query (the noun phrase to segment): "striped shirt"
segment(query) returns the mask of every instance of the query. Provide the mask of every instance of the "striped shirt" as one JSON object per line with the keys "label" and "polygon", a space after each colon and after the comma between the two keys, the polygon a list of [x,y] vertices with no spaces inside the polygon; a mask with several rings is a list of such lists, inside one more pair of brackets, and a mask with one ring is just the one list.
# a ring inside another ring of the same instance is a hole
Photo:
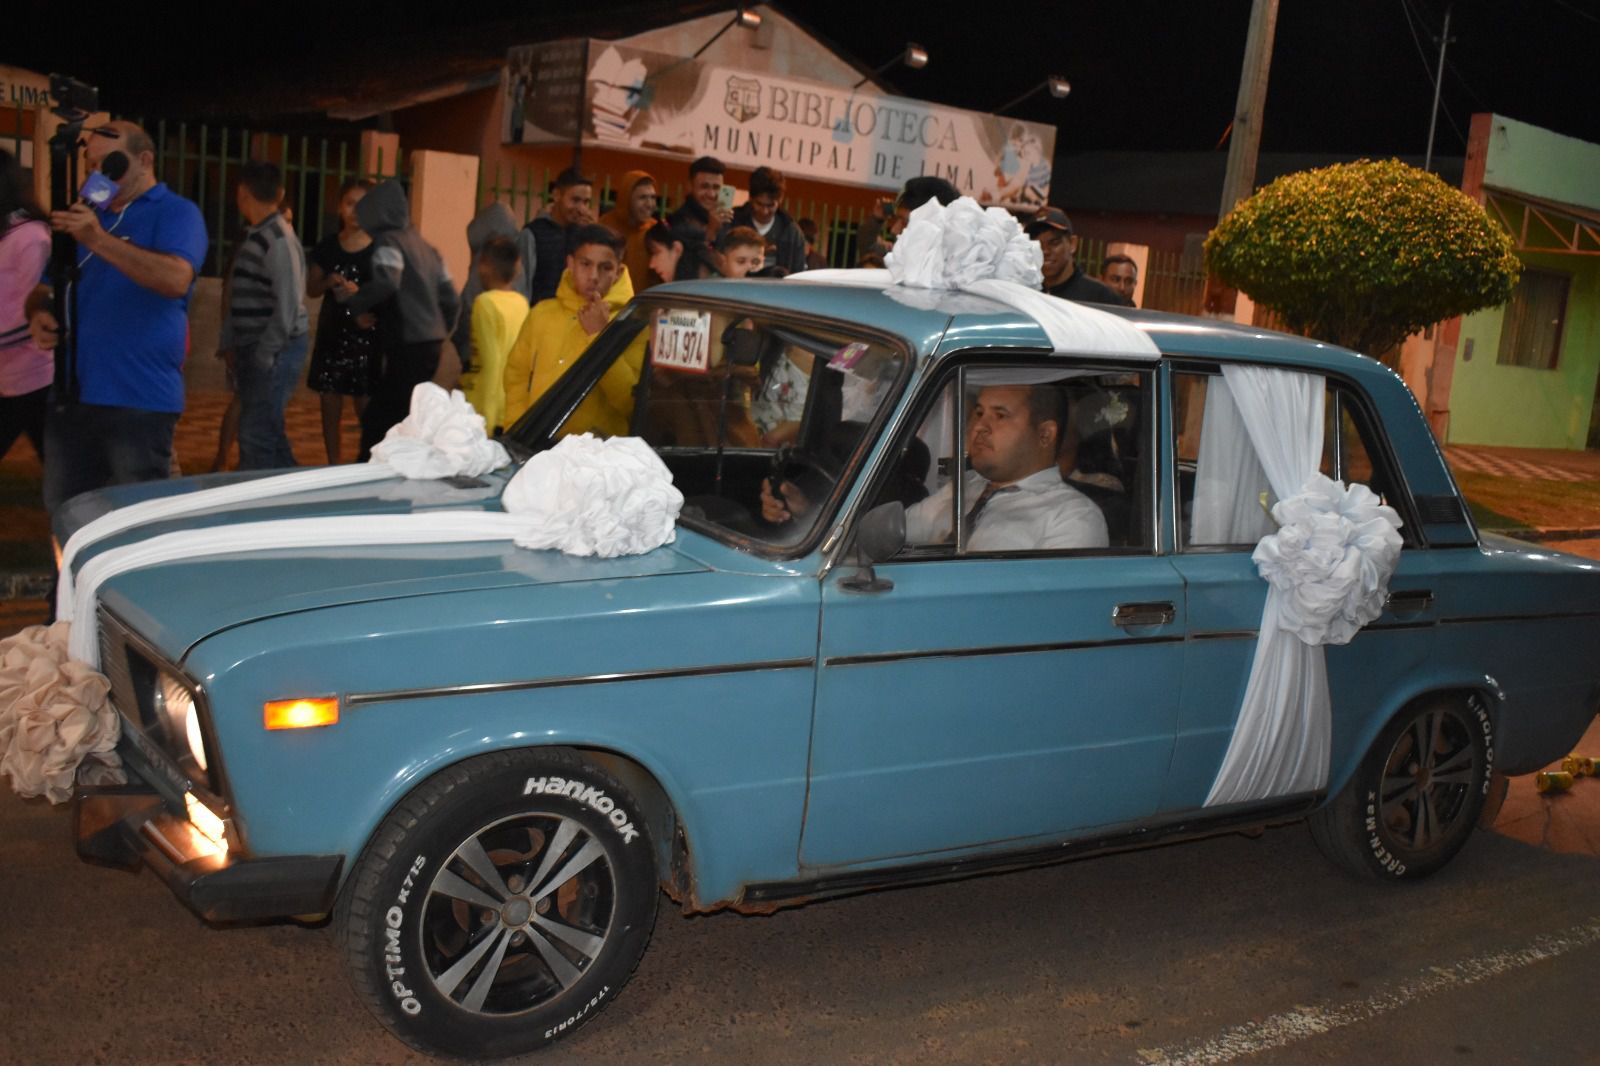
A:
{"label": "striped shirt", "polygon": [[218,347],[223,350],[258,347],[266,352],[280,352],[292,338],[308,332],[308,317],[302,302],[305,284],[304,254],[298,238],[277,211],[249,229],[234,259],[229,277],[227,306]]}

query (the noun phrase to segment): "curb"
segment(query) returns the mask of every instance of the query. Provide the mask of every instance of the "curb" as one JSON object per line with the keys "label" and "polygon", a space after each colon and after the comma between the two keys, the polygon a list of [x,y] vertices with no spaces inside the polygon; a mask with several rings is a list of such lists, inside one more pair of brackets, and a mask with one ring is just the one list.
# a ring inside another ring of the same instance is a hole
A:
{"label": "curb", "polygon": [[1523,527],[1493,528],[1483,527],[1481,531],[1523,540],[1539,542],[1562,540],[1600,539],[1600,528],[1543,528]]}

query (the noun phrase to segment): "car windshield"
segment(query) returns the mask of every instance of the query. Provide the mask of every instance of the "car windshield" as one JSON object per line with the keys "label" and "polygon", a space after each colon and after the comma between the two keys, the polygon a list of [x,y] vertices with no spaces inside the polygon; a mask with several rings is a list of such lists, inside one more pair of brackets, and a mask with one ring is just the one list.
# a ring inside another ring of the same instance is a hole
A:
{"label": "car windshield", "polygon": [[878,338],[773,319],[764,313],[676,302],[635,304],[598,336],[579,362],[551,388],[507,434],[509,444],[534,453],[571,434],[632,435],[644,439],[664,461],[685,498],[684,517],[766,545],[800,545],[834,511],[852,472],[871,443],[867,430],[894,395],[907,359],[903,352]]}

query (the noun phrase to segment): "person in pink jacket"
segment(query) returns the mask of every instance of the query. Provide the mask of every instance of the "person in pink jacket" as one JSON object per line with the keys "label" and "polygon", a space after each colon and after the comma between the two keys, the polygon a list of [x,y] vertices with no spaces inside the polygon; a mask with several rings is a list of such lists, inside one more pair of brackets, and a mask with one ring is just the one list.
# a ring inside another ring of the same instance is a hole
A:
{"label": "person in pink jacket", "polygon": [[39,283],[49,259],[51,239],[44,213],[35,201],[18,160],[9,152],[0,149],[0,457],[4,456],[24,432],[42,458],[47,399],[54,374],[53,353],[35,346],[24,310],[25,299]]}

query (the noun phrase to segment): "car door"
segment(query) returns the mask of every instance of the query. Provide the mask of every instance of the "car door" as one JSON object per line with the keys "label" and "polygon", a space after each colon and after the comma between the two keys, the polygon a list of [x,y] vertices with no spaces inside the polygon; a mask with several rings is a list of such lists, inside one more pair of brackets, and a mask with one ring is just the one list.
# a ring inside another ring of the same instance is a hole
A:
{"label": "car door", "polygon": [[[1178,518],[1175,524],[1179,548],[1172,558],[1186,585],[1188,636],[1178,731],[1172,767],[1160,810],[1167,813],[1203,807],[1231,740],[1250,674],[1267,588],[1251,557],[1259,537],[1273,530],[1271,520],[1257,500],[1269,489],[1258,464],[1243,478],[1235,496],[1245,511],[1255,510],[1253,527],[1242,513],[1234,520],[1235,536],[1224,536],[1195,526],[1195,470],[1200,457],[1206,404],[1216,400],[1215,388],[1224,387],[1216,364],[1194,363],[1167,364],[1173,445],[1165,459],[1174,465]],[[1363,733],[1357,721],[1383,704],[1385,695],[1426,664],[1434,640],[1434,564],[1428,552],[1419,546],[1413,512],[1369,404],[1353,385],[1329,377],[1325,393],[1323,474],[1341,481],[1367,484],[1402,514],[1404,547],[1389,586],[1389,605],[1382,617],[1364,627],[1348,645],[1325,647],[1333,718],[1331,764],[1336,767],[1350,758]]]}
{"label": "car door", "polygon": [[[1155,811],[1171,752],[1176,723],[1184,622],[1181,580],[1168,560],[1154,552],[1152,370],[1075,369],[1069,377],[1055,366],[957,367],[928,391],[917,433],[897,450],[900,465],[882,480],[902,483],[906,467],[923,472],[932,495],[911,514],[943,513],[946,528],[977,504],[969,491],[956,492],[952,471],[966,470],[967,404],[995,381],[1061,389],[1078,408],[1068,421],[1061,465],[1076,477],[1064,483],[1081,497],[1094,496],[1109,544],[1044,549],[994,548],[986,539],[996,503],[953,543],[914,536],[901,556],[876,568],[882,588],[853,592],[838,570],[825,579],[802,866],[813,868],[930,854],[951,849],[1000,848],[1144,818]],[[1052,493],[1064,480],[1055,468],[1037,483]]]}

